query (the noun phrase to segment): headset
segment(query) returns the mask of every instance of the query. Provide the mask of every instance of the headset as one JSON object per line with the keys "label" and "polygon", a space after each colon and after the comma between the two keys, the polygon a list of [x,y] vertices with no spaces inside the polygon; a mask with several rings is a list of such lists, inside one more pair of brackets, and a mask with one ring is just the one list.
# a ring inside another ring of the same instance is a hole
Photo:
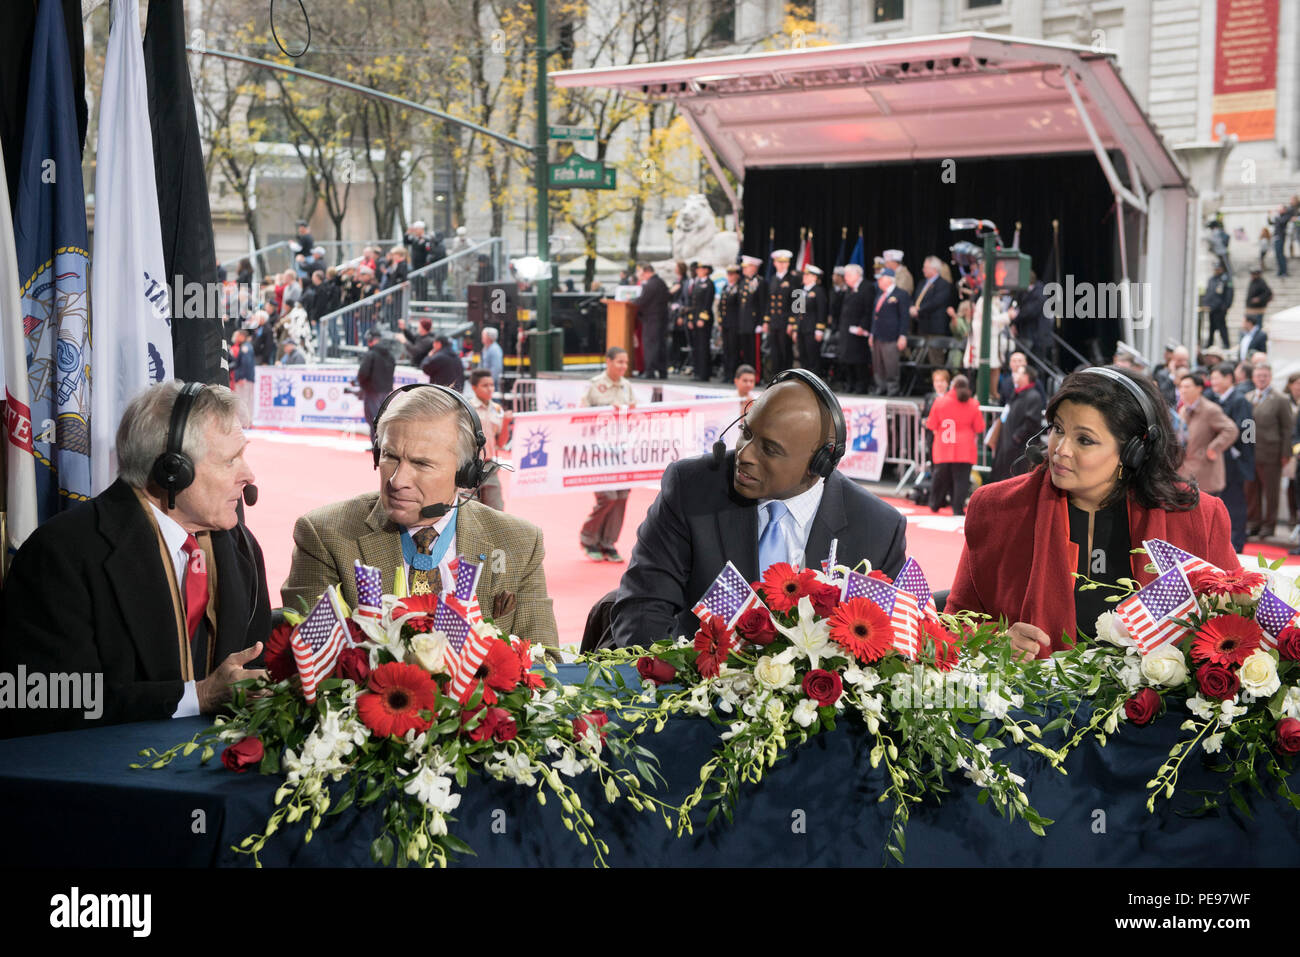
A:
{"label": "headset", "polygon": [[195,467],[192,459],[182,451],[185,428],[191,410],[203,388],[203,383],[190,382],[183,385],[174,403],[164,452],[156,458],[151,468],[150,477],[166,495],[167,509],[174,509],[176,495],[191,485],[195,478]]}
{"label": "headset", "polygon": [[1123,467],[1135,473],[1140,469],[1155,443],[1159,441],[1163,434],[1159,417],[1149,398],[1140,387],[1126,376],[1111,367],[1092,366],[1079,371],[1104,377],[1112,381],[1120,383],[1136,400],[1145,418],[1146,426],[1142,434],[1130,437],[1124,444],[1120,453],[1120,462]]}
{"label": "headset", "polygon": [[[433,383],[413,383],[401,387],[390,393],[381,404],[371,424],[372,449],[374,468],[378,469],[381,456],[378,440],[378,425],[389,403],[400,394],[422,388],[436,389],[454,398],[467,415],[472,427],[475,445],[475,452],[469,461],[458,464],[455,476],[456,488],[471,490],[476,489],[499,468],[497,463],[486,461],[483,456],[486,438],[477,412],[463,395],[448,387]],[[421,513],[422,517],[436,517],[450,510],[450,506],[426,506]]]}
{"label": "headset", "polygon": [[[796,380],[802,381],[812,389],[818,400],[831,416],[835,431],[834,441],[829,441],[817,448],[809,462],[808,471],[824,479],[829,477],[845,454],[847,442],[847,427],[839,401],[824,382],[814,374],[804,368],[793,368],[780,373],[773,378],[771,385],[775,385],[783,381]],[[714,467],[719,467],[725,455],[726,447],[720,437],[745,416],[743,414],[725,428],[713,446]]]}

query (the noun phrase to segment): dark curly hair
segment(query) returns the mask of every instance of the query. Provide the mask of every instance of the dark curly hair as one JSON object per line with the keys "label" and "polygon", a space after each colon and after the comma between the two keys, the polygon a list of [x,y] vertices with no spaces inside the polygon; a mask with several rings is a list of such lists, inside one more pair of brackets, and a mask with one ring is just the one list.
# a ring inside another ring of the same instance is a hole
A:
{"label": "dark curly hair", "polygon": [[[1160,508],[1169,511],[1190,511],[1198,505],[1199,495],[1195,480],[1178,475],[1184,456],[1184,449],[1174,436],[1166,405],[1153,380],[1145,375],[1120,367],[1108,366],[1113,371],[1131,381],[1146,397],[1160,424],[1158,436],[1149,444],[1144,462],[1138,470],[1126,469],[1102,505],[1106,507],[1124,498],[1131,489],[1139,504],[1148,509]],[[1046,409],[1048,422],[1054,422],[1060,405],[1067,401],[1096,408],[1122,449],[1129,439],[1143,434],[1146,430],[1146,416],[1133,393],[1123,385],[1105,376],[1082,370],[1068,374]]]}

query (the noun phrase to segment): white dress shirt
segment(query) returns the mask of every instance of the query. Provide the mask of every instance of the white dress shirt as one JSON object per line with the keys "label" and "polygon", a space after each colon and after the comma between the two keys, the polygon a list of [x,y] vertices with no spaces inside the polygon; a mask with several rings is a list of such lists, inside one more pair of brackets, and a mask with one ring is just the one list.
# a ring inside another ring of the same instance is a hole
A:
{"label": "white dress shirt", "polygon": [[[791,498],[780,500],[790,513],[781,521],[781,531],[786,547],[786,552],[792,565],[803,566],[811,524],[820,505],[825,485],[824,480],[818,479],[809,489]],[[767,505],[776,499],[761,499],[758,504],[759,513],[758,536],[760,540],[769,520]]]}
{"label": "white dress shirt", "polygon": [[[150,506],[157,521],[158,526],[173,563],[178,588],[182,598],[185,594],[185,581],[188,565],[188,557],[182,549],[190,534],[166,513],[150,502]],[[197,716],[200,712],[195,680],[185,682],[182,697],[172,718]]]}
{"label": "white dress shirt", "polygon": [[[449,572],[449,562],[457,556],[455,530],[453,529],[443,557],[438,566],[441,580],[443,595],[448,594],[453,590],[454,580]],[[438,537],[434,542],[434,549],[442,542],[444,534],[455,512],[450,511],[431,524],[439,532]],[[428,527],[429,522],[407,528],[413,539],[416,532],[423,528]],[[406,567],[406,576],[409,589],[409,584],[413,570],[412,566],[407,562]]]}

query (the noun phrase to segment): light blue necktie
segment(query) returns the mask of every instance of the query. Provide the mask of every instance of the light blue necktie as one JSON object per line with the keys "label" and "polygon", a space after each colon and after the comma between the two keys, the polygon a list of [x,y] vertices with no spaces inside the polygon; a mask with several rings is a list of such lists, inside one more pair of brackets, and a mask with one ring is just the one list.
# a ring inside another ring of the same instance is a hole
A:
{"label": "light blue necktie", "polygon": [[780,501],[768,502],[768,522],[758,544],[759,571],[760,577],[772,564],[789,561],[785,538],[782,532],[781,521],[788,512],[787,507]]}

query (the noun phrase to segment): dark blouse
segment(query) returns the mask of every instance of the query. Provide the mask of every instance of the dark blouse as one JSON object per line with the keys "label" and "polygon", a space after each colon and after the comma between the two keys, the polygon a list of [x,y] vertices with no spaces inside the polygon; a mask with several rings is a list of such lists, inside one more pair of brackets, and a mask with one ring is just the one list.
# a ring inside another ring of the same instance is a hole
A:
{"label": "dark blouse", "polygon": [[[1075,570],[1093,581],[1113,585],[1121,578],[1130,577],[1130,541],[1126,501],[1122,500],[1095,513],[1093,532],[1092,555],[1088,551],[1088,513],[1069,503],[1068,507],[1070,540],[1078,546],[1079,562]],[[1095,637],[1095,623],[1101,613],[1114,610],[1116,603],[1104,601],[1107,596],[1119,593],[1105,587],[1080,592],[1079,587],[1086,583],[1076,579],[1075,592],[1076,622],[1079,635]]]}

